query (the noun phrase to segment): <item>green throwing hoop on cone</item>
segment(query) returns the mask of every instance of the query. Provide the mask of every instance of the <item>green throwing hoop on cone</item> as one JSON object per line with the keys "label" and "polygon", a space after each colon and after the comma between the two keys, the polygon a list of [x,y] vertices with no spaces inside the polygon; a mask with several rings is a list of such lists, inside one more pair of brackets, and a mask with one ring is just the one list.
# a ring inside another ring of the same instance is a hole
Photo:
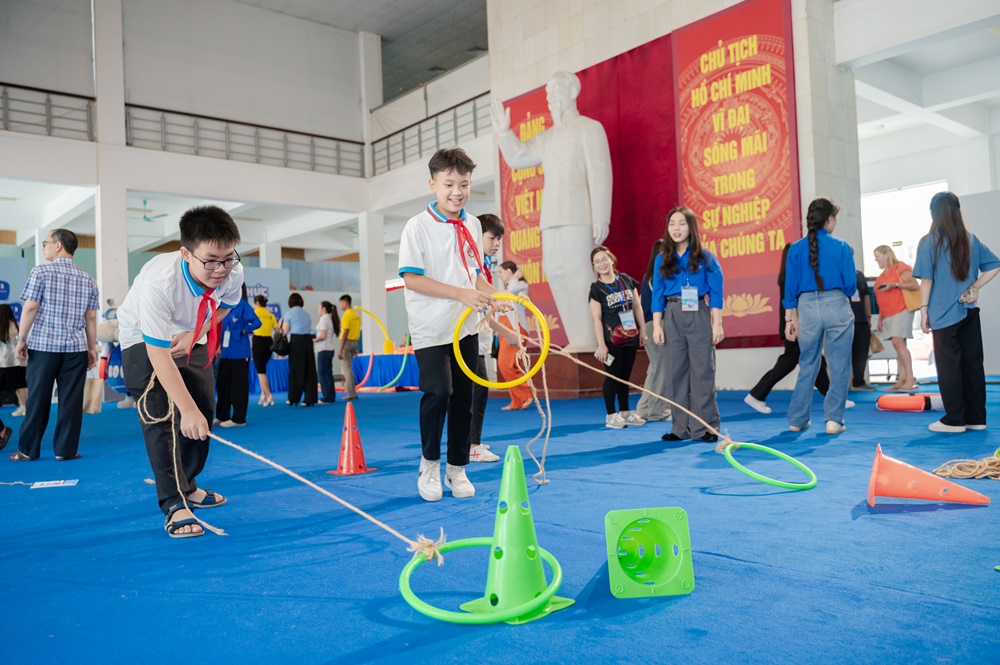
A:
{"label": "green throwing hoop on cone", "polygon": [[[482,597],[462,605],[463,612],[449,611],[432,606],[418,598],[410,588],[410,578],[413,572],[425,559],[421,554],[415,555],[402,571],[399,583],[402,596],[417,611],[438,620],[466,624],[484,624],[502,622],[521,624],[537,619],[573,604],[573,600],[554,596],[562,582],[562,570],[554,556],[538,546],[531,509],[529,504],[522,457],[517,446],[509,446],[506,452],[493,537],[464,539],[448,543],[441,548],[441,552],[471,547],[490,546],[490,552],[486,588]],[[552,580],[546,585],[543,560],[552,568]]]}

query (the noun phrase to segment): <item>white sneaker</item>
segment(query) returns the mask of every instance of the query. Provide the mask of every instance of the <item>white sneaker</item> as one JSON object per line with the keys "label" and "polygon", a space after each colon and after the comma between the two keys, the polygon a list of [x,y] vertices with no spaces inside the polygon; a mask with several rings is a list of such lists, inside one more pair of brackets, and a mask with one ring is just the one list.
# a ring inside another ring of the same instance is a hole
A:
{"label": "white sneaker", "polygon": [[762,414],[767,415],[772,413],[772,409],[767,406],[765,402],[757,399],[748,393],[744,399],[744,402],[752,408]]}
{"label": "white sneaker", "polygon": [[25,415],[26,410],[24,406],[20,406],[14,410],[11,415],[14,417],[21,417]]}
{"label": "white sneaker", "polygon": [[632,426],[640,426],[645,425],[647,421],[639,416],[634,410],[630,411],[624,413],[623,419],[627,425]]}
{"label": "white sneaker", "polygon": [[135,408],[135,399],[131,396],[127,396],[122,400],[117,403],[117,408],[122,409],[131,408]]}
{"label": "white sneaker", "polygon": [[237,423],[231,420],[226,421],[218,422],[218,426],[223,428],[244,427],[247,423]]}
{"label": "white sneaker", "polygon": [[966,429],[972,431],[983,431],[987,429],[987,424],[970,425],[966,424]]}
{"label": "white sneaker", "polygon": [[465,466],[454,466],[447,463],[446,468],[445,484],[451,491],[454,498],[467,498],[474,497],[475,493],[475,488],[466,476]]}
{"label": "white sneaker", "polygon": [[845,425],[837,423],[831,420],[832,421],[826,421],[826,433],[831,435],[843,433],[846,429]]}
{"label": "white sneaker", "polygon": [[439,461],[431,461],[421,458],[417,484],[418,492],[423,499],[430,502],[439,501],[443,495],[440,476],[440,465]]}
{"label": "white sneaker", "polygon": [[928,429],[933,432],[944,433],[964,433],[968,427],[964,426],[952,426],[945,424],[940,421],[935,421],[928,426]]}
{"label": "white sneaker", "polygon": [[845,409],[850,409],[855,407],[856,405],[857,404],[853,401],[848,399],[845,402]]}
{"label": "white sneaker", "polygon": [[811,426],[811,421],[807,421],[805,425],[801,427],[789,425],[789,432],[800,432],[807,429]]}
{"label": "white sneaker", "polygon": [[626,428],[627,424],[624,418],[618,413],[614,413],[606,416],[606,428],[613,428],[617,429]]}
{"label": "white sneaker", "polygon": [[501,459],[499,456],[484,448],[481,443],[470,448],[470,461],[487,463],[492,462],[497,462]]}
{"label": "white sneaker", "polygon": [[221,425],[221,421],[217,418],[215,418],[214,420],[213,418],[212,425],[214,427],[219,426]]}

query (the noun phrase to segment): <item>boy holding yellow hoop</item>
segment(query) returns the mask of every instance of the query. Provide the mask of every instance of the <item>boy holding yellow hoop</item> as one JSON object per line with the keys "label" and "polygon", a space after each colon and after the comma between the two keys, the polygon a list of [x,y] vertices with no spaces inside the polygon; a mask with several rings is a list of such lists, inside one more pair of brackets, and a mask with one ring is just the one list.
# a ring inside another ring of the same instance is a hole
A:
{"label": "boy holding yellow hoop", "polygon": [[[448,445],[445,484],[456,498],[474,497],[475,489],[467,477],[465,467],[469,462],[469,439],[473,390],[472,382],[458,366],[452,344],[455,323],[465,307],[485,313],[496,303],[490,295],[496,292],[482,273],[482,235],[479,221],[463,209],[471,192],[471,178],[475,164],[461,148],[437,150],[429,162],[430,188],[437,198],[422,212],[409,220],[404,228],[400,242],[399,273],[405,284],[404,294],[413,349],[420,373],[419,386],[423,394],[420,404],[420,424],[422,451],[417,486],[420,496],[427,501],[439,501],[443,495],[440,474],[441,441],[446,417],[448,424]],[[462,331],[459,345],[462,358],[476,366],[478,359],[478,340],[474,321],[470,321]]]}

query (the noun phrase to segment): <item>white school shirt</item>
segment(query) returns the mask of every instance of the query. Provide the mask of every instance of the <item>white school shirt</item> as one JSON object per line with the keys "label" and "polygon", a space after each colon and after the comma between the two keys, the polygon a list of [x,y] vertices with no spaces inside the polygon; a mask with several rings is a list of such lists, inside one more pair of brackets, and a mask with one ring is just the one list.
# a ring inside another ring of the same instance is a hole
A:
{"label": "white school shirt", "polygon": [[[198,285],[190,274],[188,264],[178,251],[159,255],[146,263],[135,280],[117,313],[119,324],[119,341],[123,349],[145,342],[154,346],[169,348],[174,335],[193,331],[197,323],[197,313],[204,289]],[[212,294],[218,308],[232,309],[239,303],[244,279],[243,266],[238,264],[223,283]],[[203,345],[207,338],[206,334],[196,342]]]}
{"label": "white school shirt", "polygon": [[321,316],[316,328],[317,334],[321,330],[326,330],[326,338],[315,342],[315,350],[319,352],[328,351],[337,351],[338,338],[334,331],[332,319],[332,315],[325,314]]}
{"label": "white school shirt", "polygon": [[[461,288],[474,289],[476,277],[479,272],[477,257],[483,256],[481,230],[478,219],[462,210],[460,216],[476,244],[471,253],[467,250],[464,256],[459,256],[457,231],[436,209],[435,201],[422,212],[408,221],[401,236],[398,274],[411,273],[424,275],[436,281]],[[404,288],[404,296],[412,345],[414,350],[452,343],[456,321],[465,307],[460,301],[423,295]],[[464,325],[461,338],[474,333],[479,317],[471,314]]]}

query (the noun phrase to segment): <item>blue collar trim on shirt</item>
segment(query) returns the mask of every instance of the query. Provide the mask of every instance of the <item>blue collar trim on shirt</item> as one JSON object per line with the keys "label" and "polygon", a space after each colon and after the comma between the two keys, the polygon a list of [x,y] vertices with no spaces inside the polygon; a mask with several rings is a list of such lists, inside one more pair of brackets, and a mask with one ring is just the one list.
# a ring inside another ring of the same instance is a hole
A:
{"label": "blue collar trim on shirt", "polygon": [[201,297],[206,291],[200,287],[190,274],[188,262],[182,257],[180,257],[182,274],[191,294],[196,297]]}
{"label": "blue collar trim on shirt", "polygon": [[[448,222],[449,218],[446,216],[441,214],[437,209],[438,201],[433,201],[428,206],[427,211],[438,221],[444,223]],[[465,209],[460,210],[459,219],[464,222],[467,218]]]}

